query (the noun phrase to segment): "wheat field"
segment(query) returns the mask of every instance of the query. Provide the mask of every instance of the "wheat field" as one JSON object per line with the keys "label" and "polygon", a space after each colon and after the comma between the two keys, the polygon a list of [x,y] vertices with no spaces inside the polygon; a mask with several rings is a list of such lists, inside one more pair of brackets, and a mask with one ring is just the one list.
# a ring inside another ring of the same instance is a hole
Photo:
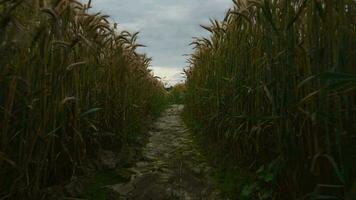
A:
{"label": "wheat field", "polygon": [[187,79],[186,112],[187,118],[195,120],[198,131],[210,150],[214,149],[215,157],[226,166],[237,167],[245,184],[233,187],[234,199],[299,199],[344,198],[343,193],[347,196],[355,185],[356,140],[356,120],[355,19],[355,1],[349,0],[259,0],[234,0],[234,7],[228,11],[223,21],[212,20],[210,25],[202,27],[211,33],[209,38],[196,38],[192,43],[195,51],[190,58],[190,68],[186,70]]}
{"label": "wheat field", "polygon": [[165,93],[162,83],[153,77],[149,69],[150,57],[137,53],[136,49],[142,46],[136,42],[139,33],[119,32],[108,20],[108,16],[89,12],[91,5],[72,0],[51,1],[37,0],[28,1],[16,0],[0,1],[0,139],[0,199],[39,199],[43,188],[64,182],[81,173],[81,166],[86,159],[97,150],[96,140],[102,133],[111,133],[120,138],[121,144],[117,144],[118,150],[140,131],[147,116],[158,112]]}
{"label": "wheat field", "polygon": [[[85,3],[75,0],[0,0],[0,200],[47,199],[49,189],[65,185],[86,175],[103,147],[110,148],[125,166],[128,162],[130,152],[138,150],[149,136],[147,129],[152,126],[157,139],[147,149],[153,154],[174,156],[157,172],[182,181],[182,173],[187,172],[196,175],[203,185],[216,185],[221,199],[256,200],[281,200],[354,199],[356,192],[356,25],[356,2],[352,0],[235,0],[223,20],[211,20],[210,25],[200,25],[203,30],[210,32],[208,37],[195,37],[190,44],[194,51],[189,56],[185,82],[168,89],[150,70],[152,59],[137,49],[146,47],[138,42],[140,34],[126,31],[118,23],[113,23],[108,15],[93,12],[91,0]],[[199,160],[191,157],[184,160],[179,159],[183,152],[175,153],[180,144],[189,155],[199,155]],[[213,172],[214,184],[207,184],[208,176],[202,172],[209,167]],[[101,171],[111,181],[120,173],[116,167],[115,172]],[[148,161],[143,159],[137,166],[159,164],[163,160]],[[184,112],[179,116],[183,106],[175,105],[170,109],[166,109],[167,104],[184,104]],[[165,114],[156,124],[152,122],[166,108]],[[162,147],[164,138],[176,138]],[[193,189],[186,185],[187,192]],[[184,126],[181,116],[189,129]],[[179,169],[179,173],[170,172]]]}

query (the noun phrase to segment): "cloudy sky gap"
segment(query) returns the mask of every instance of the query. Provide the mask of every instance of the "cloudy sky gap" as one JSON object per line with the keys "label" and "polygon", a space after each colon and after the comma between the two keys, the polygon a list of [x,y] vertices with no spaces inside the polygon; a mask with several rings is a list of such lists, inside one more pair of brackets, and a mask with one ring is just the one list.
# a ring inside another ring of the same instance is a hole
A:
{"label": "cloudy sky gap", "polygon": [[[193,37],[208,36],[208,32],[198,26],[201,24],[209,24],[209,19],[223,19],[226,10],[232,6],[232,0],[92,0],[93,12],[100,12],[110,15],[113,21],[118,23],[119,30],[127,30],[131,32],[140,32],[138,43],[148,46],[145,48],[141,48],[139,51],[153,58],[152,69],[155,75],[163,78],[169,85],[173,85],[183,80],[182,69],[187,66],[185,54],[189,54],[193,51],[189,44]],[[86,0],[82,0],[85,4]]]}

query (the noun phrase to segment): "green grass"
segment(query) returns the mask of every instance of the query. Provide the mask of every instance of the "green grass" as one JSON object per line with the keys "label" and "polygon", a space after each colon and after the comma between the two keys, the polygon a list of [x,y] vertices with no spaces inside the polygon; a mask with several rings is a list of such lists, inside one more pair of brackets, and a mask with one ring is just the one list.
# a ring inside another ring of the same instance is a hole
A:
{"label": "green grass", "polygon": [[185,93],[186,91],[185,84],[178,84],[174,86],[173,86],[169,92],[168,91],[167,98],[168,99],[167,101],[171,104],[184,104],[185,100]]}
{"label": "green grass", "polygon": [[212,149],[216,150],[216,146],[212,148],[209,141],[208,142],[209,138],[204,137],[204,132],[202,132],[203,126],[196,122],[189,114],[187,110],[183,110],[182,117],[185,123],[193,133],[193,138],[194,142],[197,146],[200,152],[202,152],[205,158],[207,158],[209,165],[213,166],[212,171],[212,176],[216,182],[218,188],[220,192],[220,197],[223,199],[238,199],[242,190],[244,186],[248,185],[253,178],[251,174],[249,174],[233,162],[229,162],[229,160],[225,159],[228,155],[218,151],[212,151]]}
{"label": "green grass", "polygon": [[214,177],[218,184],[220,192],[221,192],[221,197],[224,199],[229,198],[234,199],[238,199],[239,197],[239,190],[240,192],[242,188],[242,184],[245,182],[246,176],[247,175],[242,175],[240,170],[236,168],[229,168],[222,166],[221,166],[215,170]]}
{"label": "green grass", "polygon": [[107,200],[108,194],[107,190],[103,188],[105,186],[123,183],[127,182],[128,180],[123,177],[119,176],[115,171],[111,171],[107,170],[105,171],[101,171],[97,172],[89,184],[83,197],[89,200]]}

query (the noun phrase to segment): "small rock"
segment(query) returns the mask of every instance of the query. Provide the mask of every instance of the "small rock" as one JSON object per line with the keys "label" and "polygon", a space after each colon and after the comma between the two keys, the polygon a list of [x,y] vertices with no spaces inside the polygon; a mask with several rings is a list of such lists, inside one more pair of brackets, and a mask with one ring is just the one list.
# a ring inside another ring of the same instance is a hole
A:
{"label": "small rock", "polygon": [[120,194],[122,196],[128,196],[130,192],[134,190],[135,189],[133,185],[129,183],[125,184],[120,184],[109,186],[107,187],[109,188],[116,193]]}
{"label": "small rock", "polygon": [[169,199],[169,195],[170,196],[166,190],[164,185],[153,185],[144,190],[143,193],[136,199],[139,200],[164,200]]}
{"label": "small rock", "polygon": [[127,180],[130,180],[130,178],[133,173],[134,172],[129,169],[117,169],[116,172],[117,174]]}
{"label": "small rock", "polygon": [[79,196],[84,192],[85,188],[83,183],[80,179],[76,179],[74,180],[65,186],[65,190],[66,194],[67,194],[71,197],[77,197]]}
{"label": "small rock", "polygon": [[199,167],[196,167],[192,168],[192,171],[196,174],[201,174],[202,173],[202,169]]}

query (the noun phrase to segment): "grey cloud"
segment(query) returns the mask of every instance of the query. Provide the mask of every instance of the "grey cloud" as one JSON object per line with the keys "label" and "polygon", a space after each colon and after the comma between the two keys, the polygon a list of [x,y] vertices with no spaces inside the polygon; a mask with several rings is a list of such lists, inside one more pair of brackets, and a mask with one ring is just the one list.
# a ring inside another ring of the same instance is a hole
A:
{"label": "grey cloud", "polygon": [[184,54],[192,53],[192,49],[188,45],[194,36],[209,36],[206,31],[199,27],[200,24],[208,24],[210,18],[215,18],[222,19],[225,15],[226,10],[233,5],[231,0],[92,0],[93,11],[100,11],[111,16],[112,20],[118,23],[120,28],[131,31],[140,31],[139,42],[146,45],[148,47],[139,50],[146,53],[153,58],[152,66],[164,66],[176,69],[181,69],[186,66]]}

